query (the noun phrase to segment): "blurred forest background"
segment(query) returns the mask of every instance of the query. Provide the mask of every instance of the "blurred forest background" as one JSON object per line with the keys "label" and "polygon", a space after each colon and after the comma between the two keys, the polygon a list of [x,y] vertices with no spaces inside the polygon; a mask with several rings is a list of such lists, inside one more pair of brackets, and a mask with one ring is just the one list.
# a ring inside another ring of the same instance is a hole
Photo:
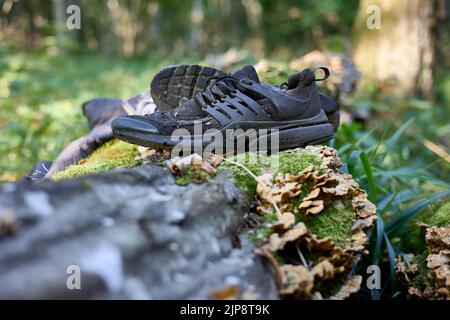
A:
{"label": "blurred forest background", "polygon": [[[450,0],[285,0],[95,0],[0,0],[0,182],[15,181],[27,174],[37,160],[53,160],[69,142],[89,132],[80,107],[82,103],[95,97],[126,98],[147,90],[154,74],[165,65],[183,63],[203,63],[230,71],[244,64],[255,64],[263,80],[276,84],[286,81],[288,73],[300,70],[307,65],[305,58],[328,57],[325,62],[333,73],[320,89],[333,91],[341,106],[341,125],[331,145],[337,149],[348,170],[368,193],[370,200],[378,206],[376,231],[371,234],[370,264],[381,264],[390,272],[383,272],[383,289],[370,292],[373,299],[383,296],[398,297],[394,267],[397,256],[418,249],[411,241],[401,241],[418,235],[415,219],[424,211],[432,214],[450,198]],[[74,11],[66,11],[71,4],[80,7],[81,29],[69,30],[65,22]],[[336,81],[345,84],[336,90]]]}
{"label": "blurred forest background", "polygon": [[[381,171],[401,167],[426,169],[437,179],[448,180],[449,159],[450,45],[449,2],[444,0],[348,0],[344,1],[330,0],[315,1],[299,0],[276,1],[264,0],[97,0],[0,0],[0,181],[12,181],[22,177],[38,159],[54,159],[68,142],[88,131],[80,109],[81,103],[95,97],[125,98],[148,89],[151,78],[158,69],[167,64],[199,62],[230,70],[246,63],[264,65],[267,72],[261,77],[276,84],[285,81],[288,72],[301,67],[294,63],[305,54],[314,50],[343,56],[354,60],[362,76],[357,90],[340,102],[346,114],[346,122],[338,133],[334,143],[349,154],[357,148],[364,150],[378,146],[375,154],[383,151],[382,142],[401,127],[401,141],[390,147],[388,161],[378,163]],[[69,30],[66,26],[69,5],[78,5],[81,15],[81,29]],[[368,29],[372,4],[381,9],[381,29]]]}

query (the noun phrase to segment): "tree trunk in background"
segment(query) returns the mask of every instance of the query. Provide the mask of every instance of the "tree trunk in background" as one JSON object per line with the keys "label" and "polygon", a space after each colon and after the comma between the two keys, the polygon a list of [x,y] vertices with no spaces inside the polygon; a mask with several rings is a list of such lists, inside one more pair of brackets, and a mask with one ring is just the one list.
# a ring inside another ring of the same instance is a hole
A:
{"label": "tree trunk in background", "polygon": [[109,9],[113,27],[112,29],[119,40],[120,38],[121,46],[121,52],[124,57],[132,57],[135,53],[136,49],[135,49],[137,34],[143,29],[143,25],[139,19],[138,15],[142,9],[141,2],[140,0],[135,0],[131,2],[115,0],[108,0],[107,5]]}
{"label": "tree trunk in background", "polygon": [[[361,0],[355,27],[355,61],[358,68],[362,73],[365,85],[371,81],[375,81],[381,89],[392,93],[410,95],[419,92],[427,97],[432,97],[433,79],[433,68],[435,61],[436,27],[439,17],[437,13],[439,0],[398,0],[394,1],[378,0]],[[381,17],[381,29],[368,29],[367,20],[374,12],[367,9],[371,4],[380,7]]]}
{"label": "tree trunk in background", "polygon": [[261,4],[259,0],[241,0],[246,13],[247,19],[248,24],[250,28],[251,35],[247,42],[249,48],[250,48],[254,51],[257,58],[262,58],[264,55],[264,43],[263,39],[261,35],[261,28],[262,8]]}
{"label": "tree trunk in background", "polygon": [[[75,44],[80,44],[81,37],[81,33],[79,29],[74,29],[70,30],[66,28],[65,27],[66,35],[71,43],[71,45],[70,43],[71,48],[75,47]],[[81,26],[79,27],[83,28],[83,14],[82,10],[83,10],[81,5],[80,0],[64,0],[64,23],[66,23],[67,15],[67,8],[72,5],[76,5],[76,6],[80,7],[81,19]]]}
{"label": "tree trunk in background", "polygon": [[114,31],[114,20],[113,16],[109,7],[112,3],[108,0],[103,0],[102,2],[103,6],[102,10],[104,10],[105,16],[105,23],[101,26],[100,43],[100,47],[103,55],[109,57],[113,57],[120,56],[120,49],[118,45],[120,41],[116,35]]}
{"label": "tree trunk in background", "polygon": [[150,19],[149,31],[151,36],[150,37],[152,42],[154,43],[159,41],[160,39],[160,35],[161,31],[160,27],[161,21],[161,10],[157,1],[151,1],[148,5],[147,7],[147,11],[149,15]]}
{"label": "tree trunk in background", "polygon": [[203,0],[193,0],[192,4],[191,13],[191,24],[190,43],[190,47],[195,50],[201,46],[203,37],[202,30],[202,26],[204,15]]}
{"label": "tree trunk in background", "polygon": [[64,47],[66,43],[65,26],[65,5],[64,0],[53,0],[52,3],[53,10],[54,28],[56,36],[58,49],[60,52],[64,51]]}

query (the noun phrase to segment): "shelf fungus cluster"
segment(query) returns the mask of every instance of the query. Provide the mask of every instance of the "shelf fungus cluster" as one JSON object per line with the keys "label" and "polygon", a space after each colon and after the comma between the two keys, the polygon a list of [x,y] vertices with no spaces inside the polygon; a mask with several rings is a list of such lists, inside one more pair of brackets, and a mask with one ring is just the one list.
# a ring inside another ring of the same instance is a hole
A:
{"label": "shelf fungus cluster", "polygon": [[399,282],[408,289],[408,298],[413,299],[443,299],[450,300],[450,227],[445,227],[429,226],[425,224],[419,224],[425,234],[425,243],[427,248],[422,257],[410,254],[405,257],[398,257],[396,266]]}
{"label": "shelf fungus cluster", "polygon": [[[268,260],[273,267],[280,295],[285,298],[312,299],[344,299],[359,290],[363,277],[350,275],[353,266],[362,253],[367,253],[366,248],[368,240],[365,230],[374,224],[376,208],[368,199],[367,195],[349,175],[339,171],[340,162],[334,149],[322,147],[307,147],[307,151],[321,157],[322,167],[310,167],[300,172],[275,176],[266,173],[258,177],[257,193],[259,201],[257,209],[259,214],[265,217],[273,217],[269,221],[265,219],[266,236],[257,248],[257,252]],[[326,230],[336,228],[328,233],[320,232],[321,226]]]}

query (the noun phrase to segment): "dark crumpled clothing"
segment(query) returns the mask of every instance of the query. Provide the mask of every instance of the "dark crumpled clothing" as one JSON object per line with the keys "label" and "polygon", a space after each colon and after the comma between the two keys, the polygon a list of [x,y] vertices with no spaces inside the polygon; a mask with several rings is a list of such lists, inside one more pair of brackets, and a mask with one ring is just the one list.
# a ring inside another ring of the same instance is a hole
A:
{"label": "dark crumpled clothing", "polygon": [[94,150],[112,138],[111,123],[112,119],[104,123],[94,126],[88,135],[79,138],[69,144],[60,154],[54,162],[47,173],[46,178],[50,177],[57,172],[65,170],[68,166],[75,163],[91,154]]}
{"label": "dark crumpled clothing", "polygon": [[124,101],[118,99],[100,98],[96,98],[83,103],[81,107],[84,115],[87,118],[89,126],[91,130],[97,126],[111,121],[115,116],[126,114],[126,113],[123,107]]}
{"label": "dark crumpled clothing", "polygon": [[132,114],[153,113],[156,107],[149,93],[145,92],[132,97],[126,100],[100,98],[92,99],[82,104],[83,115],[87,118],[89,126],[91,130],[88,134],[73,141],[62,151],[54,162],[46,161],[39,161],[22,181],[25,183],[35,182],[39,181],[43,178],[49,178],[56,173],[64,170],[70,165],[75,164],[82,159],[87,157],[97,148],[113,138],[111,127],[112,120],[119,115]]}
{"label": "dark crumpled clothing", "polygon": [[52,161],[38,161],[31,170],[28,175],[25,176],[21,181],[21,182],[26,184],[38,181],[45,177],[49,170],[49,169],[52,165]]}

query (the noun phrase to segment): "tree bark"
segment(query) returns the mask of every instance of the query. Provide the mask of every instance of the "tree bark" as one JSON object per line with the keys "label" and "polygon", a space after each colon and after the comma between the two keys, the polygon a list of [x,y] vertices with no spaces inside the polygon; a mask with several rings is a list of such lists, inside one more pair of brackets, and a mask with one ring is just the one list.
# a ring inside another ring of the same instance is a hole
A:
{"label": "tree bark", "polygon": [[60,51],[64,51],[65,47],[66,40],[66,36],[64,28],[65,26],[65,9],[64,0],[53,0],[52,2],[53,10],[54,28],[56,36],[58,49]]}
{"label": "tree bark", "polygon": [[[355,47],[355,61],[358,68],[363,74],[364,84],[376,82],[380,88],[387,92],[409,95],[420,93],[427,97],[432,97],[433,79],[433,69],[435,62],[436,27],[439,17],[437,13],[439,0],[398,0],[394,1],[376,0],[361,0],[355,27],[356,42]],[[375,5],[380,9],[381,17],[381,29],[370,29],[367,24],[367,19],[371,16],[370,5]]]}
{"label": "tree bark", "polygon": [[[277,299],[278,293],[270,268],[253,250],[253,245],[244,234],[240,236],[240,246],[236,246],[237,230],[249,208],[250,202],[243,191],[236,187],[233,180],[226,175],[219,176],[209,183],[184,187],[176,185],[171,173],[162,166],[145,165],[134,169],[118,169],[94,176],[58,182],[44,182],[30,186],[11,184],[0,187],[0,299],[98,298],[103,299],[202,299],[213,298],[214,293],[230,286],[238,286],[241,295],[247,294],[257,299]],[[81,289],[68,287],[74,268],[79,268]]]}
{"label": "tree bark", "polygon": [[192,50],[197,50],[201,47],[202,43],[203,34],[202,25],[204,17],[204,9],[203,0],[195,0],[192,2],[191,15],[191,19],[190,42],[190,46]]}

